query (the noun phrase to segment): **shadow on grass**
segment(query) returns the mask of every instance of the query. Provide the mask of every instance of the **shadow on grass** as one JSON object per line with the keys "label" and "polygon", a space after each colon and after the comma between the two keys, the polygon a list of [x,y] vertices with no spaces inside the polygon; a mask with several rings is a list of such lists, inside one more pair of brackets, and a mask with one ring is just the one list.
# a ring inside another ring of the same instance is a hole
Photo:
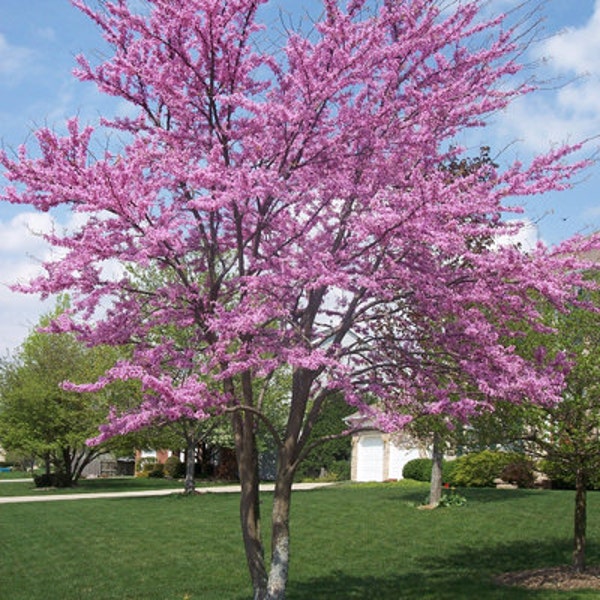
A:
{"label": "shadow on grass", "polygon": [[512,501],[516,499],[523,499],[540,494],[542,490],[522,488],[514,489],[479,488],[478,488],[461,488],[457,491],[466,496],[468,500],[470,499],[479,503],[496,503],[504,501]]}
{"label": "shadow on grass", "polygon": [[[440,559],[422,560],[416,569],[408,569],[403,573],[379,576],[375,574],[360,575],[339,570],[325,576],[303,581],[290,581],[288,600],[324,600],[334,598],[352,599],[405,600],[451,600],[475,598],[479,600],[519,600],[547,598],[549,592],[499,586],[492,581],[495,576],[505,572],[563,564],[569,561],[571,544],[568,540],[555,540],[550,543],[541,544],[531,543],[514,543],[474,548],[465,547]],[[590,547],[589,558],[590,564],[600,559],[597,549]],[[580,595],[567,594],[568,598],[594,597],[591,591]]]}
{"label": "shadow on grass", "polygon": [[[467,501],[477,502],[478,504],[497,503],[505,501],[513,501],[516,499],[524,499],[539,494],[539,490],[527,489],[514,489],[498,490],[495,488],[452,488],[460,495],[466,497]],[[389,495],[388,499],[397,502],[398,500],[417,505],[424,504],[429,495],[429,488],[409,491],[399,488]],[[444,493],[449,490],[443,490]]]}

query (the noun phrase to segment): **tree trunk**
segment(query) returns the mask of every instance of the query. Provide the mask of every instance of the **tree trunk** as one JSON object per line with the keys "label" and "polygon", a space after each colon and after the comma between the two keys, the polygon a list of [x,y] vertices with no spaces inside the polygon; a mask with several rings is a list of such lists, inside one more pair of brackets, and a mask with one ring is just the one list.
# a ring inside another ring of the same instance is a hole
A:
{"label": "tree trunk", "polygon": [[59,473],[62,471],[64,479],[61,483],[64,487],[68,487],[73,485],[73,455],[70,448],[66,447],[62,447],[62,465],[60,464],[56,465]]}
{"label": "tree trunk", "polygon": [[284,465],[280,465],[274,493],[272,516],[271,559],[271,564],[269,573],[266,600],[284,600],[288,578],[289,563],[290,555],[289,549],[290,535],[289,522],[293,477],[293,473]]}
{"label": "tree trunk", "polygon": [[437,507],[440,501],[442,492],[442,475],[443,453],[442,439],[439,433],[435,432],[433,436],[432,461],[432,468],[430,484],[430,488],[429,505],[433,507]]}
{"label": "tree trunk", "polygon": [[242,414],[237,413],[233,415],[233,423],[235,435],[237,459],[241,489],[240,500],[240,517],[243,540],[246,557],[254,592],[253,600],[267,600],[267,576],[261,532],[260,519],[258,456],[254,431],[254,425],[252,415],[247,412]]}
{"label": "tree trunk", "polygon": [[574,512],[574,539],[573,566],[576,571],[582,573],[585,569],[586,530],[587,513],[586,504],[587,497],[586,478],[583,469],[578,468],[576,475],[575,514]]}
{"label": "tree trunk", "polygon": [[196,443],[193,435],[187,439],[187,445],[185,453],[186,469],[186,473],[184,491],[185,494],[195,494],[195,449]]}
{"label": "tree trunk", "polygon": [[50,453],[45,453],[44,456],[45,474],[50,477],[51,471],[51,465],[52,463]]}

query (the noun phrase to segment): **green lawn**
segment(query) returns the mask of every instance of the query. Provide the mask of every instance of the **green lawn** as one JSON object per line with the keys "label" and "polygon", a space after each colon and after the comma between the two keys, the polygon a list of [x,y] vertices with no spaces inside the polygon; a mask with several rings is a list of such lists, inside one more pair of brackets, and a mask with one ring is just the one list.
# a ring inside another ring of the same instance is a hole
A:
{"label": "green lawn", "polygon": [[30,478],[32,477],[31,473],[23,471],[12,470],[10,471],[0,471],[0,482],[4,480],[8,480],[20,478]]}
{"label": "green lawn", "polygon": [[[428,488],[419,484],[382,484],[374,485],[348,485],[294,494],[292,517],[292,559],[288,600],[370,599],[383,600],[414,599],[446,600],[597,599],[597,592],[534,592],[496,587],[492,581],[493,575],[506,571],[546,566],[570,561],[573,493],[558,491],[465,490],[469,502],[463,507],[421,511],[414,506],[423,500]],[[163,497],[0,505],[0,597],[4,600],[245,600],[251,596],[239,532],[236,495],[205,494],[194,497],[167,496]],[[600,493],[589,494],[589,562],[600,562],[600,527],[595,517],[600,508]],[[264,496],[263,509],[268,511],[271,498]]]}
{"label": "green lawn", "polygon": [[[181,481],[159,478],[135,477],[125,477],[121,478],[81,479],[76,487],[70,488],[39,489],[34,486],[33,481],[21,482],[0,479],[0,496],[58,495],[65,494],[99,492],[113,492],[161,489],[166,488],[183,489],[184,485]],[[204,482],[198,482],[198,487],[203,486]]]}

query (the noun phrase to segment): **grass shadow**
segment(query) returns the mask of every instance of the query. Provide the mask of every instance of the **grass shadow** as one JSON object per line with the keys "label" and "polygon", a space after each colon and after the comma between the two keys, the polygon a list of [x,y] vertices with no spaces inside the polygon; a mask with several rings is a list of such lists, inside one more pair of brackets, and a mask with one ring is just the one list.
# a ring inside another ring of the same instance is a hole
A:
{"label": "grass shadow", "polygon": [[497,503],[505,501],[513,501],[516,499],[524,499],[533,496],[538,495],[542,492],[547,493],[547,490],[529,489],[525,488],[511,489],[483,488],[459,488],[458,491],[468,499],[482,504],[491,503]]}
{"label": "grass shadow", "polygon": [[[333,598],[347,599],[410,600],[451,600],[475,598],[479,600],[525,600],[555,598],[563,598],[571,600],[598,597],[598,592],[582,591],[563,593],[544,590],[537,591],[501,586],[494,583],[493,578],[500,573],[563,564],[569,560],[571,545],[569,540],[555,540],[543,544],[518,542],[492,545],[485,547],[462,547],[447,556],[421,560],[417,567],[396,575],[357,574],[338,570],[322,577],[301,581],[290,581],[288,600],[325,600]],[[590,548],[589,562],[600,562],[599,548]]]}
{"label": "grass shadow", "polygon": [[[480,504],[499,503],[508,501],[521,500],[531,496],[539,494],[541,490],[531,489],[513,489],[499,490],[495,488],[453,488],[455,492],[464,497],[469,501]],[[390,488],[387,500],[396,502],[400,501],[418,505],[423,504],[428,497],[430,488],[426,487],[416,490],[408,490],[404,488],[398,487],[396,489]],[[443,490],[443,494],[449,490]]]}

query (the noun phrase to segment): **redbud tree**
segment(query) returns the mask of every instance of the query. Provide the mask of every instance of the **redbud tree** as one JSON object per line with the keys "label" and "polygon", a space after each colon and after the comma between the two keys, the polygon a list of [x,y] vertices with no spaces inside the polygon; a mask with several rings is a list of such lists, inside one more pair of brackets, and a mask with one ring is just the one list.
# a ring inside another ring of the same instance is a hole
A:
{"label": "redbud tree", "polygon": [[[240,520],[255,599],[284,598],[289,562],[289,520],[292,482],[296,468],[311,446],[310,433],[329,397],[340,395],[388,431],[404,426],[416,401],[425,412],[464,419],[496,400],[551,402],[559,399],[562,376],[542,361],[525,361],[517,355],[509,339],[538,318],[532,299],[543,297],[560,309],[569,299],[578,274],[571,250],[586,244],[579,239],[551,252],[541,246],[526,255],[517,249],[473,242],[517,233],[515,198],[564,188],[582,165],[569,157],[576,148],[558,148],[526,165],[516,163],[501,169],[490,163],[454,178],[441,165],[461,160],[456,136],[467,128],[483,126],[489,116],[529,90],[518,77],[518,35],[501,17],[483,20],[479,0],[452,3],[428,0],[323,2],[321,17],[308,28],[270,30],[260,23],[271,18],[267,0],[149,0],[144,4],[106,0],[97,11],[79,0],[73,3],[97,23],[112,51],[96,65],[79,56],[76,77],[129,104],[128,116],[105,117],[96,128],[69,119],[65,135],[44,128],[37,132],[37,148],[0,156],[9,184],[2,193],[3,200],[47,211],[65,207],[79,216],[79,228],[45,236],[58,251],[40,276],[19,289],[44,296],[68,291],[73,309],[54,324],[56,331],[71,331],[88,344],[132,345],[132,355],[84,389],[95,390],[114,380],[139,379],[145,392],[144,403],[125,413],[113,413],[98,439],[103,440],[153,423],[230,414],[241,482]],[[265,557],[260,521],[256,433],[259,422],[271,431],[278,453],[269,562]],[[277,372],[289,373],[289,391],[280,401],[286,415],[283,429],[271,421],[261,405],[266,385]],[[389,363],[389,336],[379,336],[377,324],[383,314],[395,317],[394,364]],[[99,153],[94,142],[105,131],[123,143]]]}

